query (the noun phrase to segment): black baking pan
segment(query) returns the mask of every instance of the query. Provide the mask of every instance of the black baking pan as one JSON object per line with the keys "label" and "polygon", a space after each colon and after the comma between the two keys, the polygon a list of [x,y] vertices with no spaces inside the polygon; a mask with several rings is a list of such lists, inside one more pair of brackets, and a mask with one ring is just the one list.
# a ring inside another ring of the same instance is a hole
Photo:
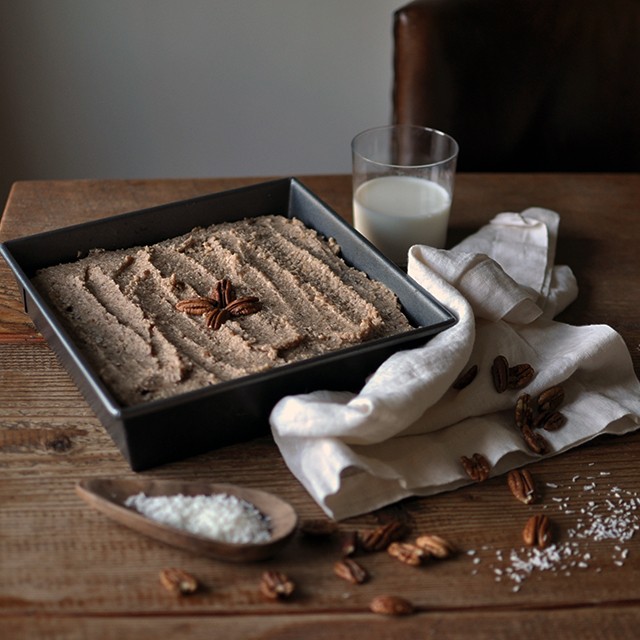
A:
{"label": "black baking pan", "polygon": [[[221,446],[244,441],[270,433],[268,418],[273,405],[284,396],[320,389],[357,391],[372,372],[392,353],[424,344],[430,337],[455,323],[455,318],[425,290],[376,250],[371,244],[295,178],[287,178],[198,197],[8,241],[0,246],[0,251],[12,270],[23,293],[25,309],[78,387],[133,469],[138,471],[206,452]],[[118,249],[153,243],[186,233],[195,227],[261,215],[283,215],[297,218],[326,237],[332,237],[340,244],[344,261],[386,285],[397,295],[404,312],[415,328],[402,334],[371,341],[313,358],[169,398],[128,406],[120,406],[31,281],[38,269],[77,259],[95,248]]]}

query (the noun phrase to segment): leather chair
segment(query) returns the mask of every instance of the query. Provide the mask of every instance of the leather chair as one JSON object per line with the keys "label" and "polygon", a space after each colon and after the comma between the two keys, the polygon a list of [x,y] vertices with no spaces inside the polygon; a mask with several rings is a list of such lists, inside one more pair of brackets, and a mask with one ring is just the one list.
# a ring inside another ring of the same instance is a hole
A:
{"label": "leather chair", "polygon": [[640,0],[415,0],[397,10],[393,16],[393,122],[431,126],[451,134],[460,143],[459,171],[640,171]]}

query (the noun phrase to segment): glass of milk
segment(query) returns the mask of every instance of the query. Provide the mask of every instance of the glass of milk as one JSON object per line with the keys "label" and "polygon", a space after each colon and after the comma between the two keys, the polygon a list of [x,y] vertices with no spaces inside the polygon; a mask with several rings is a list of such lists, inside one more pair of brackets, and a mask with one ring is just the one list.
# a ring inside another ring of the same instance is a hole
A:
{"label": "glass of milk", "polygon": [[366,130],[357,135],[352,142],[353,182],[353,208],[354,226],[386,256],[401,267],[406,267],[408,248],[417,243],[439,248],[445,247],[459,145],[452,137],[440,131],[416,125],[391,125]]}

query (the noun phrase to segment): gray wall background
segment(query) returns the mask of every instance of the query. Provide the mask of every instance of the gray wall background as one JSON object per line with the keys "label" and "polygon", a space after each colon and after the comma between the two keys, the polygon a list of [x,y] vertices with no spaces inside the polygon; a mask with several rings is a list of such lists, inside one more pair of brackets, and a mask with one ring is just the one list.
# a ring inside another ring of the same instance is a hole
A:
{"label": "gray wall background", "polygon": [[36,179],[258,176],[345,172],[350,171],[350,139],[362,129],[391,121],[392,12],[405,2],[395,0],[0,0],[0,201],[4,203],[12,181]]}

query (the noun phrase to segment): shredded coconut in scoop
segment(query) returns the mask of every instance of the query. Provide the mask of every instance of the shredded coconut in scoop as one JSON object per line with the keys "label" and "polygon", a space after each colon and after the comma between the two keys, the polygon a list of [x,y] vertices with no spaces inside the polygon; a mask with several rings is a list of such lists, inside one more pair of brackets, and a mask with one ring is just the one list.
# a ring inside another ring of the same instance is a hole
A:
{"label": "shredded coconut in scoop", "polygon": [[195,534],[230,543],[259,543],[269,541],[271,536],[269,518],[265,516],[251,503],[228,494],[186,496],[181,494],[169,496],[147,496],[142,492],[127,498],[124,505],[131,507],[152,520]]}

